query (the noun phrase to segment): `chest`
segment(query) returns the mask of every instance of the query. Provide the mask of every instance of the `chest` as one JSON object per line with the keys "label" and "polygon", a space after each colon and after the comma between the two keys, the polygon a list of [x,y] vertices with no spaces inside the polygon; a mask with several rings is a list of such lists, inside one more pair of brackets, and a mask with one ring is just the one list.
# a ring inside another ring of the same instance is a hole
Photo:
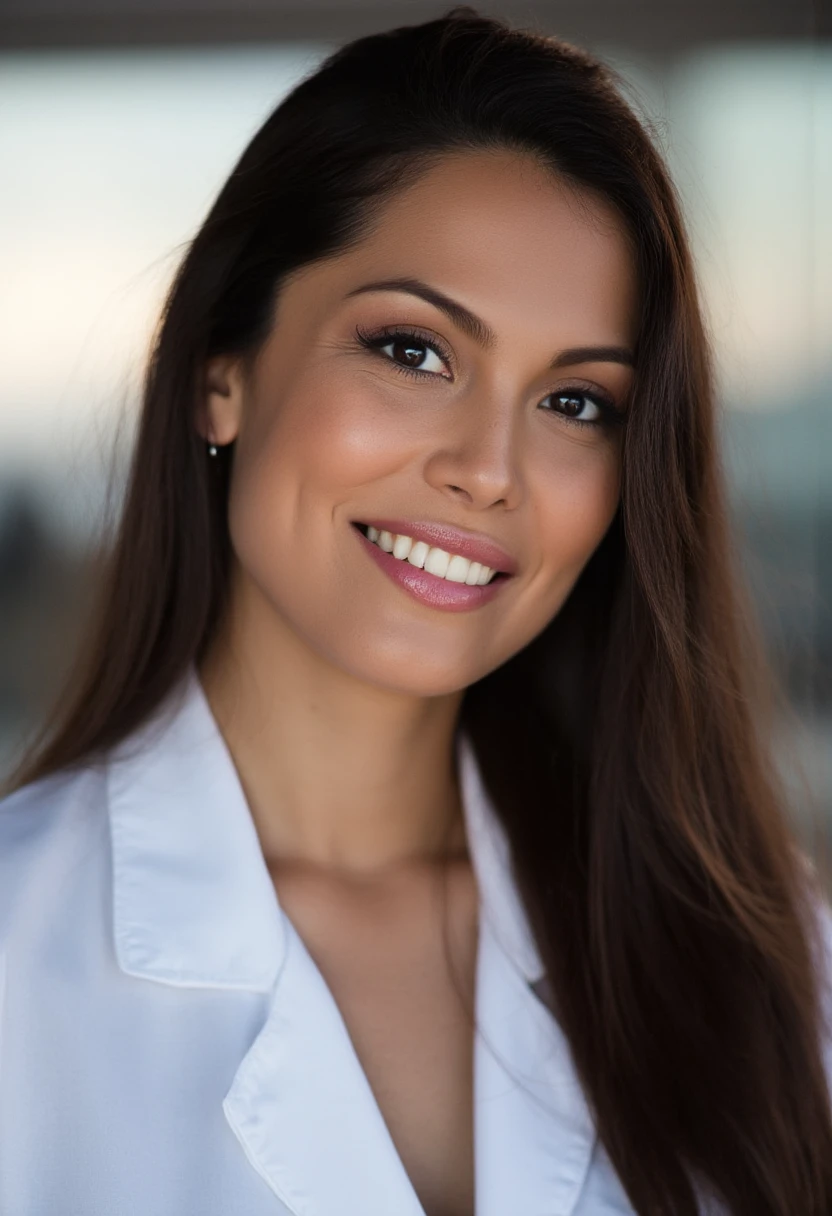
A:
{"label": "chest", "polygon": [[286,877],[276,882],[279,898],[331,991],[401,1161],[428,1216],[472,1216],[474,1207],[473,1072],[474,1035],[473,1018],[477,923],[477,895],[472,876],[464,868],[444,875],[441,883],[433,877],[408,878],[388,890],[346,891]]}

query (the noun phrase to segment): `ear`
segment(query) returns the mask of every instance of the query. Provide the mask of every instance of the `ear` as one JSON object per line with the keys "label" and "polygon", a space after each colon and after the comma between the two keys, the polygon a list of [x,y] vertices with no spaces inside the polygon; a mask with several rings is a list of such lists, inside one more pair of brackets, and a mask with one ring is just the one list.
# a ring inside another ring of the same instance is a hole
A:
{"label": "ear", "polygon": [[242,418],[244,394],[244,380],[242,362],[238,355],[220,355],[208,360],[204,369],[202,390],[196,412],[196,428],[206,441],[221,446],[231,443],[237,436]]}

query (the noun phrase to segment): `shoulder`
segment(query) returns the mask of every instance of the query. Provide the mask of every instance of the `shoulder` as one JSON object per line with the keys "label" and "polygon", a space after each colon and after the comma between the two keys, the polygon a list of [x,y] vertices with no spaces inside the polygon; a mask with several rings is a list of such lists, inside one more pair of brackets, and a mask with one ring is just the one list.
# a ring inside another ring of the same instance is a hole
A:
{"label": "shoulder", "polygon": [[5,938],[16,909],[34,885],[47,881],[54,885],[65,868],[73,863],[80,850],[88,851],[93,839],[100,839],[100,829],[105,820],[106,800],[104,771],[98,765],[91,764],[54,774],[31,783],[0,799],[0,946]]}

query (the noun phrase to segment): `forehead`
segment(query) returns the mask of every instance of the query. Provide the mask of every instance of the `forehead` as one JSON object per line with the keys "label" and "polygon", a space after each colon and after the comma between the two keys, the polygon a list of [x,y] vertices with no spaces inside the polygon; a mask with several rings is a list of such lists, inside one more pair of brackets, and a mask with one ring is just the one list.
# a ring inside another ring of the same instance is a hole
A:
{"label": "forehead", "polygon": [[525,326],[556,325],[566,344],[586,338],[633,342],[635,338],[637,288],[634,262],[624,225],[608,203],[571,185],[529,157],[506,151],[458,153],[444,157],[382,206],[365,238],[341,261],[340,269],[350,281],[392,272],[423,278],[483,312],[495,330],[513,334]]}

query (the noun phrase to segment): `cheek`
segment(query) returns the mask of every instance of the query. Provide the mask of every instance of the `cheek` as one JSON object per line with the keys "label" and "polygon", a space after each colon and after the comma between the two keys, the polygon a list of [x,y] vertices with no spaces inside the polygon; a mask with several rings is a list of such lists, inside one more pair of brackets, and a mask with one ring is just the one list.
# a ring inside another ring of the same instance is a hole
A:
{"label": "cheek", "polygon": [[[361,489],[394,474],[414,456],[420,436],[410,412],[393,406],[370,377],[334,378],[320,372],[299,377],[278,392],[262,391],[252,403],[237,443],[229,506],[229,524],[234,548],[240,561],[259,584],[281,594],[287,591],[283,572],[292,570],[292,583],[300,593],[304,570],[309,572],[309,581],[322,578],[331,562],[338,562],[339,545],[333,545],[333,522],[340,505],[353,499]],[[346,516],[337,523],[346,527]]]}
{"label": "cheek", "polygon": [[406,460],[418,439],[418,430],[405,411],[392,409],[375,386],[360,379],[353,382],[318,376],[297,384],[279,401],[264,401],[256,424],[239,454],[242,474],[245,470],[260,482],[260,493],[298,493],[313,485],[336,499],[340,491],[349,491],[398,468]]}
{"label": "cheek", "polygon": [[611,440],[602,447],[580,449],[570,452],[545,469],[538,467],[535,485],[536,516],[539,536],[540,574],[547,589],[546,595],[555,611],[565,599],[584,567],[603,538],[616,512],[620,495],[621,457],[619,445]]}

